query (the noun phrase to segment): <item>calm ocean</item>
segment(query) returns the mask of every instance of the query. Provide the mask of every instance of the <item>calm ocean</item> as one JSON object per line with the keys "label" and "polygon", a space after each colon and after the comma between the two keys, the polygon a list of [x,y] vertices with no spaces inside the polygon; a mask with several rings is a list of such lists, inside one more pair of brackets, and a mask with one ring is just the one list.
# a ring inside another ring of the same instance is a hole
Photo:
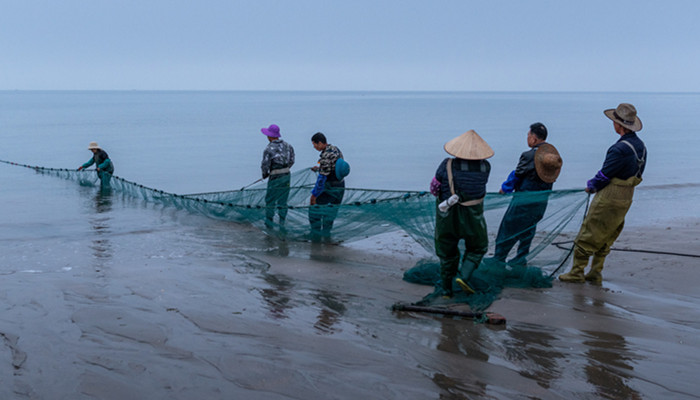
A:
{"label": "calm ocean", "polygon": [[[0,159],[41,166],[60,168],[77,167],[91,157],[86,144],[95,140],[108,152],[116,166],[115,175],[152,187],[175,193],[193,193],[237,189],[260,178],[259,163],[266,141],[259,129],[275,122],[281,127],[283,138],[295,146],[297,157],[296,169],[314,165],[318,154],[310,144],[310,136],[317,131],[325,132],[331,143],[339,146],[353,167],[347,186],[366,188],[420,190],[426,189],[437,166],[446,155],[442,148],[446,141],[470,129],[476,130],[495,149],[488,191],[497,191],[501,182],[515,166],[520,153],[526,149],[525,138],[530,123],[540,121],[549,128],[549,141],[558,148],[564,159],[564,167],[554,189],[582,188],[601,166],[607,149],[617,138],[602,111],[623,102],[635,103],[645,127],[640,134],[649,149],[649,161],[641,188],[678,184],[668,191],[687,190],[686,186],[700,183],[700,122],[696,114],[700,107],[700,94],[614,93],[469,93],[331,92],[13,92],[0,92]],[[21,183],[12,191],[27,190],[27,196],[55,197],[29,183],[24,188]],[[5,180],[21,171],[3,166],[2,175]]]}

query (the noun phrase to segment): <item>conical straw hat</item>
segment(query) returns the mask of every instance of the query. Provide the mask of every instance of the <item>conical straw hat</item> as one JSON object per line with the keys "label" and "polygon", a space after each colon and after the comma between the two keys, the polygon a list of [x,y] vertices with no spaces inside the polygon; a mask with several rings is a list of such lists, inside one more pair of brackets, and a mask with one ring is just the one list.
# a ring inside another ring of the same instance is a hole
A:
{"label": "conical straw hat", "polygon": [[472,160],[481,160],[489,158],[495,154],[492,148],[473,130],[469,130],[469,131],[447,142],[444,146],[445,151],[449,154],[461,159]]}

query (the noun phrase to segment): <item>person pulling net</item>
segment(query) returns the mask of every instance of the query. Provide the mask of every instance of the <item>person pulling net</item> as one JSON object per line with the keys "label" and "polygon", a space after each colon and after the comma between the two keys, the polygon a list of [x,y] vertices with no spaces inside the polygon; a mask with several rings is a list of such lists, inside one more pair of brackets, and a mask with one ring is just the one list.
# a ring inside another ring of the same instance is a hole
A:
{"label": "person pulling net", "polygon": [[[582,190],[558,190],[541,192],[522,192],[511,194],[486,193],[483,199],[483,217],[487,225],[488,251],[472,274],[472,281],[478,293],[467,297],[458,287],[451,302],[469,303],[473,309],[483,309],[495,300],[502,287],[540,287],[550,285],[552,280],[542,279],[542,270],[553,270],[565,260],[570,252],[566,247],[551,246],[552,241],[569,239],[565,236],[576,229],[570,222],[582,214],[588,195]],[[345,187],[342,203],[333,206],[338,208],[333,227],[333,241],[338,242],[350,242],[364,239],[380,234],[395,232],[396,238],[402,237],[402,231],[431,254],[435,254],[436,209],[439,202],[427,191],[408,191],[368,189]],[[267,232],[265,226],[267,207],[266,198],[267,186],[265,182],[259,182],[239,190],[190,194],[176,194],[145,186],[113,175],[111,185],[114,194],[135,197],[166,207],[173,207],[217,219],[251,224],[272,235],[277,235],[278,230]],[[521,203],[536,202],[543,193],[549,198],[546,212],[537,225],[537,232],[531,244],[527,265],[513,265],[491,262],[489,257],[496,233],[492,228],[497,227],[513,198],[518,197]],[[309,241],[311,229],[308,218],[310,208],[309,195],[317,179],[317,174],[308,167],[291,172],[285,240]],[[29,168],[38,173],[78,182],[81,185],[99,187],[99,178],[93,173],[72,169],[35,166],[0,160],[7,164]],[[417,261],[415,266],[404,273],[404,279],[411,282],[435,286],[439,279],[439,261],[433,258]],[[481,292],[480,281],[485,282],[492,291]],[[427,296],[428,304],[432,300]]]}
{"label": "person pulling net", "polygon": [[[566,204],[559,200],[565,197],[580,196],[581,191],[553,192],[551,185],[559,174],[562,162],[554,147],[545,143],[546,133],[538,141],[534,140],[532,129],[545,127],[534,123],[528,135],[528,143],[534,150],[524,153],[518,166],[522,180],[537,190],[518,190],[506,202],[484,193],[490,167],[486,159],[494,155],[493,150],[475,131],[471,130],[447,142],[444,147],[445,151],[454,157],[442,161],[431,183],[431,192],[436,196],[435,251],[439,259],[439,264],[431,260],[422,261],[403,275],[405,280],[415,283],[434,285],[435,290],[413,305],[422,306],[468,303],[473,310],[484,310],[497,298],[504,287],[550,287],[552,279],[542,268],[558,263],[562,264],[571,252],[564,253],[549,259],[554,254],[549,245],[562,231],[585,203],[585,199]],[[494,241],[494,256],[485,258],[489,245],[489,237],[495,236],[487,230],[489,220],[495,220],[499,215],[501,222]],[[507,255],[517,240],[524,240],[513,260],[506,262]],[[545,215],[550,197],[556,205],[550,209],[550,216]],[[537,236],[537,223],[549,228]],[[512,186],[522,187],[522,182]]]}

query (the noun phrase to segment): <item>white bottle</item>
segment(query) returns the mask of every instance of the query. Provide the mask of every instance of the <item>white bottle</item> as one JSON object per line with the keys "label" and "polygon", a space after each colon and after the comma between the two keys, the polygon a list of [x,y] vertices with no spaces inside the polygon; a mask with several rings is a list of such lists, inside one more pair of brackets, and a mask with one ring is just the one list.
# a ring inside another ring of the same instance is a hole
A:
{"label": "white bottle", "polygon": [[459,201],[459,196],[456,193],[449,197],[449,198],[442,202],[438,205],[438,209],[443,213],[448,211],[448,209]]}

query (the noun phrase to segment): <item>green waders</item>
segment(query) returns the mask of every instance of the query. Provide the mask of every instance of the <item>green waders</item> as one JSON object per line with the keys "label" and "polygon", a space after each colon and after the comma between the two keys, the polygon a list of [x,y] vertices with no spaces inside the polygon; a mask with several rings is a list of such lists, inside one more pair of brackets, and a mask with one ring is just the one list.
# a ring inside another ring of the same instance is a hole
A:
{"label": "green waders", "polygon": [[[483,215],[483,202],[475,205],[465,206],[457,204],[449,208],[445,214],[436,209],[436,217],[435,240],[436,255],[440,258],[440,273],[443,292],[447,295],[451,295],[454,278],[458,278],[467,283],[473,272],[477,268],[488,249],[488,240],[486,222]],[[458,245],[463,238],[465,243],[465,252],[462,258],[460,267],[460,251]]]}
{"label": "green waders", "polygon": [[266,218],[265,223],[268,228],[274,227],[273,221],[276,209],[279,216],[279,226],[283,231],[288,210],[288,201],[290,190],[290,183],[291,177],[289,173],[276,175],[271,175],[268,181],[266,195],[265,199],[266,203]]}
{"label": "green waders", "polygon": [[[598,283],[602,282],[602,271],[605,258],[610,253],[610,248],[623,230],[625,217],[632,203],[634,191],[634,187],[641,183],[642,179],[636,176],[623,180],[614,177],[609,184],[595,195],[587,215],[574,242],[575,247],[573,263],[571,271],[559,276],[559,281],[581,283],[587,280]],[[590,272],[584,276],[584,270],[587,266],[591,255],[593,259]]]}

